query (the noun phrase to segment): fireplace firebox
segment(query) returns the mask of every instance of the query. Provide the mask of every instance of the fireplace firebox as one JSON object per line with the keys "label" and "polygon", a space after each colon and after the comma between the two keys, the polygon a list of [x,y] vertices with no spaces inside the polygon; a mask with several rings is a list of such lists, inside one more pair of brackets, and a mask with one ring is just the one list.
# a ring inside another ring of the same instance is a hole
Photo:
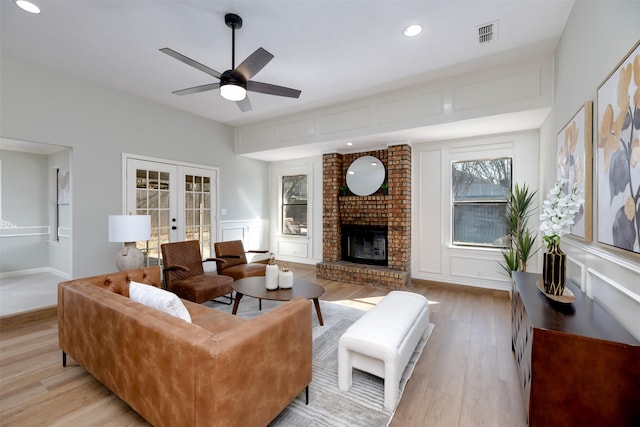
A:
{"label": "fireplace firebox", "polygon": [[387,247],[387,227],[383,226],[353,225],[344,224],[341,228],[342,240],[342,260],[362,264],[388,266]]}

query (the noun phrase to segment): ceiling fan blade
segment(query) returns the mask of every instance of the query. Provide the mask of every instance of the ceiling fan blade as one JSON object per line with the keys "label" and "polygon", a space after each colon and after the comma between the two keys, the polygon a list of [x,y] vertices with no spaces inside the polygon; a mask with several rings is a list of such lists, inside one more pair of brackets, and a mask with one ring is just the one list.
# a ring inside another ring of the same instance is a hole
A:
{"label": "ceiling fan blade", "polygon": [[171,93],[178,95],[186,95],[191,94],[198,93],[210,90],[218,89],[220,85],[219,83],[212,83],[184,89],[175,91]]}
{"label": "ceiling fan blade", "polygon": [[236,100],[236,104],[242,112],[252,111],[252,107],[249,99],[247,95],[243,100],[237,101]]}
{"label": "ceiling fan blade", "polygon": [[161,48],[160,51],[178,60],[199,70],[216,78],[221,78],[221,73],[206,66],[198,62],[175,51],[169,48]]}
{"label": "ceiling fan blade", "polygon": [[268,64],[274,57],[271,53],[260,47],[248,57],[233,71],[232,75],[237,78],[238,77],[242,78],[245,82],[248,81]]}
{"label": "ceiling fan blade", "polygon": [[255,81],[248,81],[246,84],[246,89],[249,91],[285,97],[298,98],[302,92],[299,90]]}

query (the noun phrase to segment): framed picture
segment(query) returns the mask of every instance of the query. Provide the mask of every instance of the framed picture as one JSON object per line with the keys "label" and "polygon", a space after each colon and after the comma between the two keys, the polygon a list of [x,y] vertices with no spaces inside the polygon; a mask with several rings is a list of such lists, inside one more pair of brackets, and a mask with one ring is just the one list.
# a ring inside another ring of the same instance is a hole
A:
{"label": "framed picture", "polygon": [[587,242],[592,241],[592,148],[593,144],[592,133],[592,102],[588,100],[562,129],[557,136],[557,177],[568,180],[568,185],[565,191],[569,191],[577,183],[584,201],[580,209],[575,215],[571,234]]}
{"label": "framed picture", "polygon": [[640,40],[597,89],[597,179],[598,241],[605,244],[640,255]]}

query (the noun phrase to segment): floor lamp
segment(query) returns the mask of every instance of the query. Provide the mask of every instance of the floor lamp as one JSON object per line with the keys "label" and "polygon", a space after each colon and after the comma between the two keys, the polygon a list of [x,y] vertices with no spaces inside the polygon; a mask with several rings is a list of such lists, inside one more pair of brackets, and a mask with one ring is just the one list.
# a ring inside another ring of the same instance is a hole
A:
{"label": "floor lamp", "polygon": [[136,242],[149,240],[151,233],[151,224],[150,215],[109,215],[109,242],[120,242],[125,243],[123,247],[116,255],[115,261],[117,268],[121,271],[142,268],[144,263],[144,256],[140,250],[136,247]]}

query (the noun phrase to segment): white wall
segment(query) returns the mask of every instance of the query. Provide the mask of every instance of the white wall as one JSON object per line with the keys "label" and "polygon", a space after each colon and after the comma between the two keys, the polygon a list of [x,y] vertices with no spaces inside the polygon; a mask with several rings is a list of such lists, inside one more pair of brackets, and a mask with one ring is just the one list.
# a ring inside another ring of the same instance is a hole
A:
{"label": "white wall", "polygon": [[17,226],[17,228],[0,230],[2,234],[0,238],[0,274],[20,270],[36,270],[48,267],[48,246],[49,234],[48,211],[48,155],[5,150],[0,150],[0,159],[2,163],[2,175],[0,181],[2,188],[2,219],[8,221]]}
{"label": "white wall", "polygon": [[107,215],[122,212],[122,152],[198,164],[217,166],[220,170],[220,207],[227,209],[227,215],[220,217],[222,221],[267,218],[268,164],[234,155],[233,131],[231,127],[66,75],[2,53],[0,60],[0,82],[2,89],[0,104],[2,137],[20,140],[55,144],[72,147],[72,218],[71,231],[73,235],[72,277],[80,277],[114,271],[113,257],[119,246],[107,241]]}
{"label": "white wall", "polygon": [[[558,45],[555,57],[555,103],[552,113],[541,129],[540,165],[541,173],[541,185],[544,195],[556,180],[556,134],[586,100],[596,101],[596,89],[640,38],[640,1],[599,2],[578,0],[574,5]],[[568,273],[580,281],[586,293],[604,305],[612,315],[622,322],[640,340],[640,257],[614,250],[597,242],[597,210],[594,208],[594,242],[585,243],[575,240],[568,236],[562,237],[562,248],[567,253],[569,262]],[[593,149],[595,166],[597,157],[597,122],[594,105]],[[597,181],[594,167],[594,204],[597,199]]]}
{"label": "white wall", "polygon": [[[412,277],[420,279],[498,289],[511,290],[511,281],[498,263],[502,260],[501,249],[452,246],[452,220],[451,163],[457,161],[486,159],[504,157],[512,157],[512,182],[521,185],[526,183],[532,191],[537,190],[538,174],[538,130],[458,140],[417,144],[413,146],[412,267]],[[537,271],[537,261],[533,258],[528,265],[528,271]],[[533,216],[530,220],[530,228],[537,230],[537,218]]]}

